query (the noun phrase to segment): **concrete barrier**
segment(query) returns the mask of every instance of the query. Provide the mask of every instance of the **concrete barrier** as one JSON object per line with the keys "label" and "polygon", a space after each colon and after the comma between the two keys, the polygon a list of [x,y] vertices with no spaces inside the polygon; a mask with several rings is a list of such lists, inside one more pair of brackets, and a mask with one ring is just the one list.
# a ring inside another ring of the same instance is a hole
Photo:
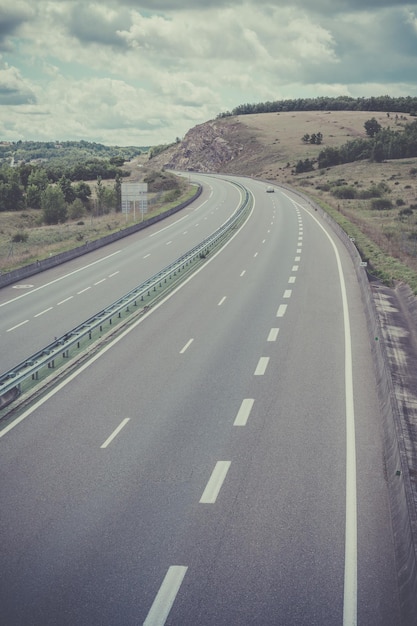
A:
{"label": "concrete barrier", "polygon": [[36,262],[15,270],[0,275],[0,288],[28,278],[33,275],[51,268],[100,248],[139,231],[170,216],[184,208],[197,199],[202,194],[202,188],[200,185],[195,194],[188,200],[157,216],[155,216],[144,221],[101,238],[84,244],[78,247]]}

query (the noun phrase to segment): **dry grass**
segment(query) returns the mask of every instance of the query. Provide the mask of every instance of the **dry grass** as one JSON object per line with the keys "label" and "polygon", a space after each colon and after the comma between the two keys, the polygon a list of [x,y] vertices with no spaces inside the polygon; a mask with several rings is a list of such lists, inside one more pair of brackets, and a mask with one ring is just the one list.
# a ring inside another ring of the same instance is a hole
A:
{"label": "dry grass", "polygon": [[[141,220],[141,214],[137,213],[134,220],[133,213],[128,216],[114,212],[96,217],[89,213],[83,218],[52,226],[39,225],[41,212],[36,210],[26,210],[17,212],[0,212],[0,272],[4,273],[23,266],[79,246],[99,238],[121,230]],[[195,193],[195,187],[188,187],[180,198],[174,203],[157,203],[148,207],[147,218],[151,217],[169,209],[174,205],[178,204]],[[23,234],[28,237],[26,241],[16,242],[12,241],[16,234]],[[148,194],[151,201],[154,194]]]}
{"label": "dry grass", "polygon": [[[294,175],[294,167],[299,159],[315,159],[324,147],[341,145],[358,137],[366,137],[364,126],[366,120],[375,117],[382,126],[398,130],[406,123],[415,119],[407,116],[374,112],[335,111],[331,112],[312,111],[306,112],[270,113],[223,118],[216,121],[224,138],[232,144],[239,145],[239,155],[227,165],[227,172],[255,177],[279,183],[285,183],[301,190],[320,203],[359,240],[362,257],[367,259],[375,273],[389,283],[398,280],[407,282],[417,294],[417,211],[405,218],[400,215],[401,210],[417,203],[417,177],[411,173],[417,168],[417,159],[398,160],[381,163],[357,162],[300,175]],[[55,227],[35,226],[38,213],[8,214],[0,213],[0,270],[5,271],[72,247],[122,228],[126,225],[123,216],[115,214],[93,219],[89,217],[82,219],[86,223],[81,226],[71,223]],[[319,189],[326,183],[331,185],[340,180],[360,191],[383,182],[389,185],[387,196],[395,207],[389,211],[371,211],[371,200],[339,200],[330,192]],[[150,163],[144,157],[129,164],[132,180],[141,179],[151,164],[153,169],[168,156],[164,153]],[[305,144],[301,139],[305,135],[319,132],[324,136],[322,145]],[[29,233],[28,242],[11,244],[12,236],[21,230]]]}
{"label": "dry grass", "polygon": [[[358,137],[366,137],[364,126],[366,120],[375,117],[382,126],[398,130],[407,122],[411,122],[416,118],[391,113],[389,118],[386,113],[341,111],[337,112],[307,112],[271,113],[225,118],[224,123],[232,125],[234,137],[238,133],[247,153],[232,166],[234,171],[279,183],[284,183],[299,189],[317,201],[333,215],[360,243],[361,255],[369,262],[371,269],[386,282],[405,281],[417,292],[417,209],[410,217],[401,217],[401,210],[417,203],[417,177],[413,172],[417,167],[417,159],[392,160],[382,163],[356,162],[298,175],[294,175],[294,167],[298,160],[315,159],[324,147],[337,147]],[[376,211],[371,209],[371,200],[340,200],[330,192],[319,189],[326,184],[334,185],[338,180],[360,192],[380,183],[386,183],[390,189],[385,196],[390,199],[394,208],[388,211]],[[324,137],[322,145],[305,144],[301,138],[306,134],[311,135],[320,131]]]}

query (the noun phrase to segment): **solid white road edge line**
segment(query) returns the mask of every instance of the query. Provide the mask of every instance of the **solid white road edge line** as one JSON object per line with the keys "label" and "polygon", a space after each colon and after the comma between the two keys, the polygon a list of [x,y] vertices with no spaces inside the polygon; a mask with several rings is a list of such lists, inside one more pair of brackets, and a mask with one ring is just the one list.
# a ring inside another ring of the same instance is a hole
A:
{"label": "solid white road edge line", "polygon": [[216,502],[217,497],[225,479],[227,473],[231,465],[231,461],[218,461],[214,469],[203,493],[200,499],[199,503],[205,503],[212,504]]}
{"label": "solid white road edge line", "polygon": [[142,626],[164,626],[165,623],[179,590],[188,568],[187,566],[170,566],[152,605],[150,610]]}
{"label": "solid white road edge line", "polygon": [[[181,283],[170,293],[124,331],[117,336],[90,359],[87,361],[33,405],[0,431],[0,439],[35,411],[79,375],[86,369],[123,339],[131,332],[147,319],[154,311],[158,309],[186,285],[190,281],[202,271],[228,246],[244,227],[252,215],[255,207],[255,199],[253,199],[253,206],[247,219],[236,231],[229,240],[198,269]],[[21,324],[28,322],[27,320]]]}
{"label": "solid white road edge line", "polygon": [[125,425],[129,422],[130,418],[125,418],[113,432],[100,447],[101,448],[103,449],[108,447],[108,446],[119,433]]}
{"label": "solid white road edge line", "polygon": [[346,286],[339,252],[332,238],[316,217],[309,212],[301,205],[287,195],[283,194],[290,200],[305,210],[308,215],[313,219],[326,235],[330,242],[335,254],[339,277],[343,310],[345,355],[345,403],[346,425],[346,507],[345,530],[345,557],[344,580],[343,620],[343,626],[357,626],[357,503],[356,470],[355,420],[354,409],[352,351],[350,321]]}

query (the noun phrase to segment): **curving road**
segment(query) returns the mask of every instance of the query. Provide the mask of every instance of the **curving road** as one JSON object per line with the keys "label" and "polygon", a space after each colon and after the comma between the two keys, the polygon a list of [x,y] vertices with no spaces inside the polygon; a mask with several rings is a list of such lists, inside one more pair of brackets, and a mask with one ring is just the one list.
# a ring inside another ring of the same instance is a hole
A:
{"label": "curving road", "polygon": [[84,321],[171,263],[214,231],[235,211],[241,200],[239,191],[234,185],[221,183],[216,178],[206,178],[203,194],[193,203],[179,213],[142,231],[67,263],[0,290],[0,373],[10,369],[32,354]]}
{"label": "curving road", "polygon": [[387,625],[400,624],[391,524],[385,480],[378,401],[362,304],[351,261],[343,247],[312,212],[288,192],[266,193],[262,183],[245,181],[256,197],[252,215],[231,241],[190,280],[42,402],[0,431],[1,511],[0,524],[3,583],[0,590],[3,623],[13,625],[191,625]]}

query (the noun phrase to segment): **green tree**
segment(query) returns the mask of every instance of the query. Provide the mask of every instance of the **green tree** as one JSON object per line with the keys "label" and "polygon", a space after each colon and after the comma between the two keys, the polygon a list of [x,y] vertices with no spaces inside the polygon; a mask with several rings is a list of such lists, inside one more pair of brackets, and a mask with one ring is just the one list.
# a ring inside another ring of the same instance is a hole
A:
{"label": "green tree", "polygon": [[59,183],[59,185],[64,195],[65,201],[67,204],[71,204],[75,199],[76,195],[72,186],[70,179],[64,175],[60,178]]}
{"label": "green tree", "polygon": [[80,199],[82,201],[86,208],[88,208],[91,195],[91,190],[90,186],[86,183],[82,181],[75,185],[74,187],[74,191],[76,198]]}
{"label": "green tree", "polygon": [[44,191],[48,185],[49,181],[46,170],[40,167],[33,169],[28,178],[28,185],[35,185],[40,191]]}
{"label": "green tree", "polygon": [[117,205],[117,198],[116,191],[111,188],[104,188],[102,195],[102,209],[103,213],[108,214],[111,210],[115,210]]}
{"label": "green tree", "polygon": [[116,211],[119,212],[121,211],[121,201],[122,191],[121,193],[122,186],[122,182],[120,173],[117,173],[116,176],[115,180],[114,189],[116,196]]}
{"label": "green tree", "polygon": [[43,219],[46,224],[56,224],[65,222],[67,217],[67,207],[62,189],[58,186],[49,186],[42,192],[41,201],[41,206],[43,213]]}
{"label": "green tree", "polygon": [[24,201],[23,188],[20,182],[20,178],[18,172],[12,168],[8,168],[2,175],[0,179],[0,211],[17,211],[24,208]]}
{"label": "green tree", "polygon": [[26,198],[26,203],[27,207],[35,209],[41,209],[41,198],[42,192],[40,188],[33,184],[31,184],[27,187]]}
{"label": "green tree", "polygon": [[372,138],[373,137],[381,131],[381,126],[374,116],[373,117],[365,122],[364,125],[366,132],[367,135]]}
{"label": "green tree", "polygon": [[71,219],[78,219],[84,216],[86,212],[85,206],[80,198],[77,198],[69,205],[68,210],[68,217]]}
{"label": "green tree", "polygon": [[308,159],[298,161],[295,168],[295,173],[298,174],[311,171],[314,169],[314,161],[307,158]]}
{"label": "green tree", "polygon": [[98,175],[97,180],[96,191],[97,201],[97,205],[98,215],[101,215],[102,213],[104,201],[105,188],[103,186],[102,181],[102,177]]}

